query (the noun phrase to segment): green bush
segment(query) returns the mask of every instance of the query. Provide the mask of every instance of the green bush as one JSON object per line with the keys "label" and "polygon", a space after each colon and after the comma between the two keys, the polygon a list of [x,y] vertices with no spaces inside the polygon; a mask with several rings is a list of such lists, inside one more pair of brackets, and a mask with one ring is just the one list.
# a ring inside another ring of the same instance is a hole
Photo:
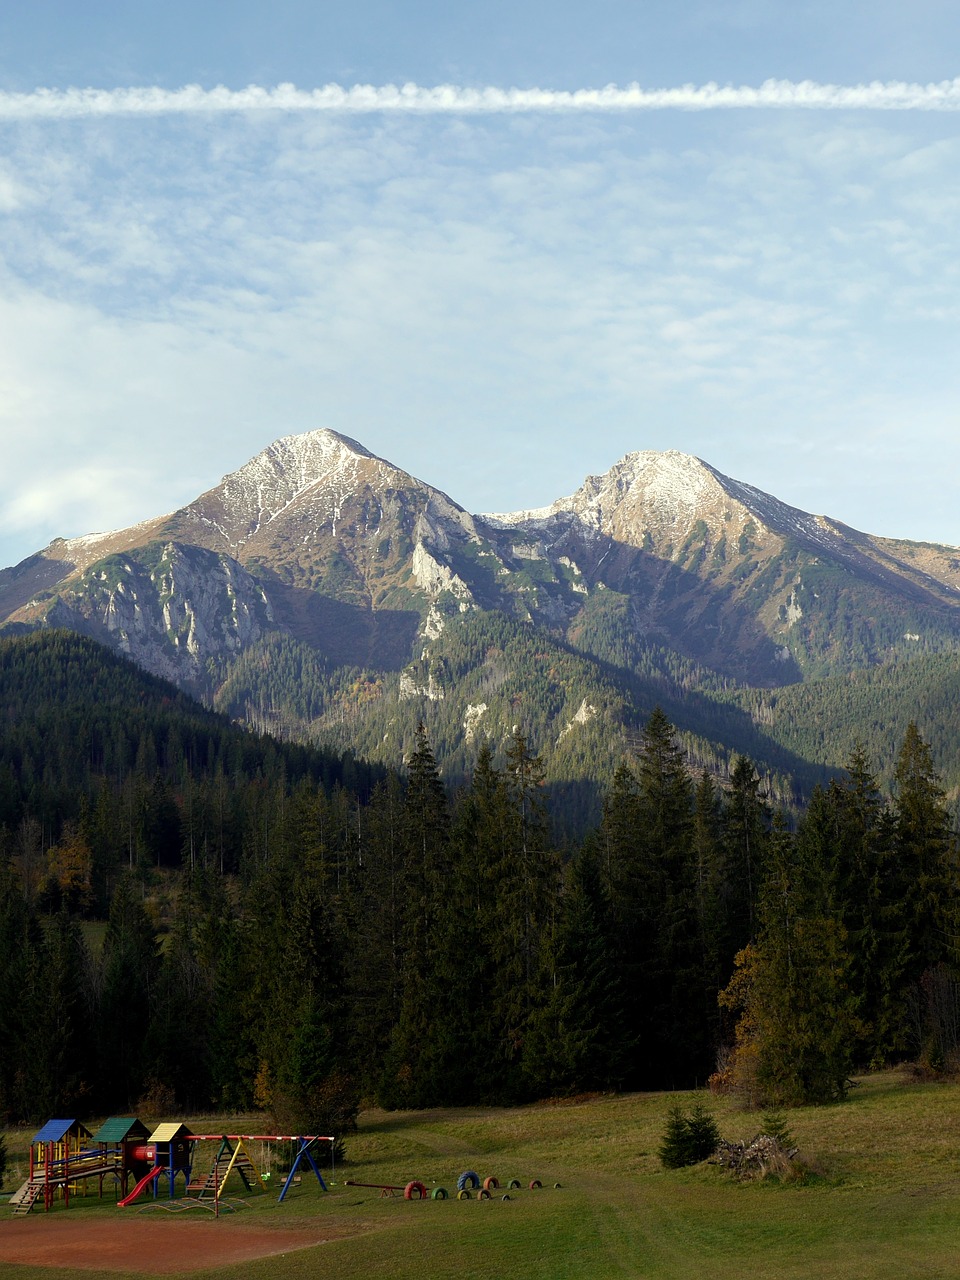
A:
{"label": "green bush", "polygon": [[796,1147],[796,1141],[794,1136],[788,1128],[785,1116],[780,1111],[763,1114],[761,1133],[775,1139],[782,1151],[786,1152]]}
{"label": "green bush", "polygon": [[713,1154],[720,1140],[719,1130],[713,1117],[698,1102],[687,1116],[679,1104],[670,1109],[667,1124],[658,1152],[662,1164],[667,1168],[680,1168],[698,1163]]}

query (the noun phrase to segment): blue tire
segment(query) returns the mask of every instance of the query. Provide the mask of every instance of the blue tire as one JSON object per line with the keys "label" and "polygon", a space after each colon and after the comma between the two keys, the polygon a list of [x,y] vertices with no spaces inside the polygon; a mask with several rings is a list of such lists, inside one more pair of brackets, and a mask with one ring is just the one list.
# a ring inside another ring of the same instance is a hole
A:
{"label": "blue tire", "polygon": [[470,1171],[465,1171],[460,1174],[457,1181],[457,1187],[458,1191],[466,1189],[478,1189],[482,1183],[476,1172]]}

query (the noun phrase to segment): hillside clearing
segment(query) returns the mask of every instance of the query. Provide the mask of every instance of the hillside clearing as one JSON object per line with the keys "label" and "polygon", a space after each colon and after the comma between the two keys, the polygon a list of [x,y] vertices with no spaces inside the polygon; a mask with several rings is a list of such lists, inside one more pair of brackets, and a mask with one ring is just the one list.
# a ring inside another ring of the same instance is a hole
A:
{"label": "hillside clearing", "polygon": [[[246,1210],[225,1216],[124,1212],[88,1196],[50,1214],[0,1220],[0,1278],[34,1276],[43,1255],[43,1276],[66,1276],[81,1267],[87,1276],[170,1271],[163,1258],[184,1251],[176,1269],[200,1276],[226,1275],[242,1261],[244,1275],[283,1280],[450,1277],[602,1278],[627,1275],[678,1280],[714,1271],[761,1280],[809,1276],[866,1280],[957,1275],[960,1236],[960,1085],[917,1083],[901,1072],[864,1076],[845,1105],[789,1111],[787,1119],[805,1155],[819,1171],[803,1185],[737,1184],[709,1165],[667,1173],[655,1155],[670,1104],[696,1095],[655,1094],[595,1097],[557,1105],[364,1114],[328,1196],[306,1178],[282,1206],[271,1196],[249,1199]],[[490,1200],[412,1202],[344,1181],[403,1185],[414,1179],[455,1192],[457,1175],[468,1168],[502,1183]],[[108,1223],[116,1223],[118,1239],[138,1236],[149,1256],[90,1255],[80,1240],[88,1231],[102,1241]],[[759,1118],[707,1097],[725,1137],[751,1137]],[[40,1251],[55,1235],[63,1241],[62,1262]],[[14,1165],[29,1134],[7,1136]],[[219,1241],[220,1265],[210,1268],[210,1237]],[[523,1184],[506,1203],[500,1197],[514,1176]],[[195,1120],[196,1130],[217,1131],[216,1120]]]}

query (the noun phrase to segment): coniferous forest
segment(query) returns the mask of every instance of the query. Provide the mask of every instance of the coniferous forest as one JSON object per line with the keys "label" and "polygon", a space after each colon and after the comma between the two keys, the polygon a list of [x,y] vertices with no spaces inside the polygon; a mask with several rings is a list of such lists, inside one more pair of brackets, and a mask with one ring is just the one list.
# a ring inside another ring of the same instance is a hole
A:
{"label": "coniferous forest", "polygon": [[347,1132],[363,1100],[393,1108],[510,1101],[599,1090],[687,1087],[706,1082],[756,1104],[818,1102],[842,1097],[854,1068],[911,1058],[936,1071],[953,1065],[959,1045],[957,844],[930,748],[912,723],[905,726],[890,793],[881,792],[870,758],[854,745],[843,773],[815,791],[799,820],[789,821],[770,804],[752,761],[740,755],[725,780],[691,770],[668,718],[659,708],[607,783],[600,823],[572,847],[556,841],[537,746],[517,730],[506,742],[480,742],[470,778],[452,795],[446,790],[425,728],[397,772],[244,731],[81,636],[52,632],[0,640],[0,1114],[12,1121],[113,1112],[149,1103],[155,1110],[263,1107],[286,1131]]}

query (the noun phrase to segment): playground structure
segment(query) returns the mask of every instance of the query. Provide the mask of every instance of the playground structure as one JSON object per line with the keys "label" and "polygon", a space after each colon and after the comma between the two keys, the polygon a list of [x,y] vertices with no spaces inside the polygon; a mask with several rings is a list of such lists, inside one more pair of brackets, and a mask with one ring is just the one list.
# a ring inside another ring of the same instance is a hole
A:
{"label": "playground structure", "polygon": [[248,1193],[258,1186],[261,1191],[267,1191],[262,1177],[244,1144],[252,1142],[293,1142],[299,1144],[277,1202],[282,1203],[302,1164],[306,1163],[313,1171],[321,1188],[325,1191],[329,1189],[314,1158],[313,1149],[319,1142],[331,1143],[331,1164],[333,1160],[335,1138],[330,1136],[300,1135],[190,1135],[191,1142],[218,1141],[220,1144],[209,1172],[203,1180],[196,1180],[188,1185],[187,1192],[201,1199],[212,1196],[215,1202],[219,1200],[221,1192],[231,1173],[236,1172]]}
{"label": "playground structure", "polygon": [[30,1176],[11,1198],[10,1203],[16,1215],[28,1213],[42,1197],[45,1211],[49,1211],[56,1197],[61,1194],[66,1204],[81,1182],[85,1192],[90,1179],[96,1179],[102,1196],[104,1177],[118,1177],[118,1164],[112,1153],[105,1153],[100,1145],[94,1146],[93,1134],[77,1119],[51,1119],[32,1139],[30,1150]]}
{"label": "playground structure", "polygon": [[[444,1186],[436,1186],[430,1191],[423,1182],[416,1180],[403,1184],[372,1184],[347,1179],[344,1186],[360,1187],[380,1190],[381,1198],[392,1197],[401,1192],[405,1200],[446,1200],[449,1194]],[[491,1174],[482,1180],[475,1171],[463,1171],[456,1180],[457,1200],[467,1200],[475,1197],[479,1200],[490,1200],[493,1192],[500,1188],[499,1179]],[[508,1184],[509,1191],[500,1197],[504,1201],[511,1201],[510,1192],[521,1188],[521,1182],[513,1177]],[[540,1179],[532,1179],[528,1184],[531,1191],[542,1188]],[[561,1183],[555,1183],[554,1188],[559,1189]]]}
{"label": "playground structure", "polygon": [[105,1161],[112,1156],[117,1166],[120,1188],[125,1195],[130,1178],[137,1182],[155,1163],[155,1146],[151,1145],[149,1129],[136,1117],[114,1117],[107,1120],[93,1135],[93,1141],[100,1145]]}
{"label": "playground structure", "polygon": [[[152,1133],[135,1117],[115,1117],[106,1121],[94,1135],[76,1119],[51,1119],[31,1140],[29,1177],[9,1200],[15,1216],[29,1213],[42,1198],[45,1212],[50,1210],[59,1197],[68,1206],[72,1195],[87,1194],[92,1180],[101,1199],[105,1180],[114,1192],[119,1207],[127,1207],[149,1191],[156,1201],[163,1186],[171,1203],[177,1199],[177,1178],[184,1178],[182,1205],[205,1204],[218,1214],[223,1190],[229,1178],[236,1176],[247,1193],[268,1190],[245,1144],[252,1142],[293,1142],[298,1145],[278,1201],[282,1202],[302,1165],[312,1169],[323,1191],[328,1189],[314,1156],[319,1143],[330,1142],[332,1166],[334,1137],[311,1135],[196,1135],[180,1122],[160,1124]],[[194,1154],[202,1142],[219,1142],[210,1170],[202,1174],[194,1174]]]}

